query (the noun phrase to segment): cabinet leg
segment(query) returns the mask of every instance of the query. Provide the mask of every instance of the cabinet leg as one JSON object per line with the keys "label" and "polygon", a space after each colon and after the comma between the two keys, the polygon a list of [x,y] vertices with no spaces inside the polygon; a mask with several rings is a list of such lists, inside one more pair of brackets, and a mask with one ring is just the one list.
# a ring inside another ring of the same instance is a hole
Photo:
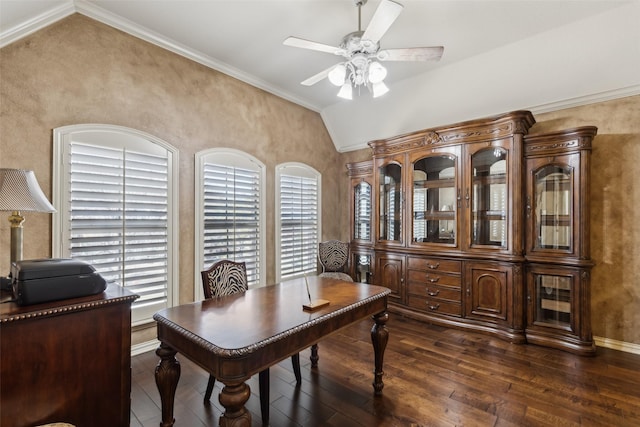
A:
{"label": "cabinet leg", "polygon": [[388,340],[388,331],[385,325],[389,317],[387,312],[382,312],[373,316],[375,323],[371,331],[371,337],[374,350],[374,362],[375,366],[373,387],[375,396],[381,396],[384,385],[382,379],[384,373],[383,370],[383,364],[384,352],[386,348]]}
{"label": "cabinet leg", "polygon": [[161,358],[155,370],[155,376],[156,384],[158,388],[161,400],[162,412],[162,421],[159,427],[170,427],[174,425],[175,420],[173,416],[174,400],[181,369],[179,363],[175,357],[177,351],[162,342],[155,353]]}

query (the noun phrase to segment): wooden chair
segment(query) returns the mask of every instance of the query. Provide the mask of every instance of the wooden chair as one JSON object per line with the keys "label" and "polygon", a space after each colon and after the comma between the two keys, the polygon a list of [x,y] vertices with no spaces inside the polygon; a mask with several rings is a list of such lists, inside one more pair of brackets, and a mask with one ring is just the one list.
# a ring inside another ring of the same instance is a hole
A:
{"label": "wooden chair", "polygon": [[[248,288],[248,283],[246,271],[246,265],[243,261],[238,263],[228,260],[222,260],[215,263],[207,270],[201,272],[202,282],[206,299],[216,298],[241,292],[245,292]],[[267,368],[259,373],[259,392],[262,420],[263,424],[268,425],[269,413],[269,369]],[[299,354],[295,354],[291,358],[297,385],[301,385],[301,376],[299,358]],[[204,403],[209,402],[215,382],[215,377],[210,374],[204,398]]]}
{"label": "wooden chair", "polygon": [[330,241],[320,242],[318,256],[323,270],[319,277],[329,277],[347,281],[354,281],[346,271],[349,259],[349,243],[336,240],[328,240]]}

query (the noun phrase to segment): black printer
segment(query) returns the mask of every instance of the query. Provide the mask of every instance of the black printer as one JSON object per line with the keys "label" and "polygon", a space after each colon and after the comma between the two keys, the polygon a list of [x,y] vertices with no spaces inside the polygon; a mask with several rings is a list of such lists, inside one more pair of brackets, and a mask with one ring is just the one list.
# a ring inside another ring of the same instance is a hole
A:
{"label": "black printer", "polygon": [[28,305],[50,301],[86,296],[101,293],[106,289],[106,281],[89,263],[79,260],[62,258],[64,259],[38,259],[13,262],[11,268],[11,273],[13,293],[18,305]]}

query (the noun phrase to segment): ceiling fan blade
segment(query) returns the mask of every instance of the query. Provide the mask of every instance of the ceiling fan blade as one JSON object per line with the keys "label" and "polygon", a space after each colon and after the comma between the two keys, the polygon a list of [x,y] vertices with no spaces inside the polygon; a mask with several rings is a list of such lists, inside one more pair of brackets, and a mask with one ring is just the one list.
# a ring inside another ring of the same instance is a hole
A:
{"label": "ceiling fan blade", "polygon": [[398,48],[382,50],[377,53],[377,58],[381,61],[435,61],[440,60],[443,54],[444,48],[443,46],[435,46],[433,47]]}
{"label": "ceiling fan blade", "polygon": [[283,41],[283,45],[289,46],[318,51],[330,53],[340,55],[342,51],[340,48],[299,38],[295,37],[289,37]]}
{"label": "ceiling fan blade", "polygon": [[379,41],[397,18],[403,9],[401,4],[388,0],[382,0],[363,35],[362,39],[373,41],[374,43]]}
{"label": "ceiling fan blade", "polygon": [[325,78],[326,78],[329,73],[336,65],[333,65],[328,68],[320,72],[301,82],[301,84],[307,86],[311,86],[315,84]]}

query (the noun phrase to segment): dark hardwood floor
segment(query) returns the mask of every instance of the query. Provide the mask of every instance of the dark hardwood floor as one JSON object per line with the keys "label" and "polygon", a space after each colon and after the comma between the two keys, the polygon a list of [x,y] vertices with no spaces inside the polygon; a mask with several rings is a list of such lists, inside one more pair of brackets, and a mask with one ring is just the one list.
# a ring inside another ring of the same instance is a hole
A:
{"label": "dark hardwood floor", "polygon": [[[596,357],[580,357],[562,351],[530,345],[514,345],[488,336],[438,327],[392,315],[388,323],[390,337],[385,356],[383,397],[373,397],[373,354],[369,333],[372,321],[360,322],[321,341],[319,368],[311,370],[308,349],[301,353],[303,384],[297,389],[289,358],[271,368],[270,409],[272,426],[411,426],[640,426],[640,356],[599,347]],[[205,406],[202,401],[208,377],[206,372],[178,354],[182,369],[177,391],[175,409],[176,427],[217,426],[222,407],[217,400],[221,385],[217,383],[210,404]],[[131,426],[158,426],[161,418],[159,397],[154,380],[154,370],[158,360],[153,351],[133,357],[132,402]],[[254,426],[261,426],[257,374],[249,382],[253,394],[246,405],[252,414]]]}

